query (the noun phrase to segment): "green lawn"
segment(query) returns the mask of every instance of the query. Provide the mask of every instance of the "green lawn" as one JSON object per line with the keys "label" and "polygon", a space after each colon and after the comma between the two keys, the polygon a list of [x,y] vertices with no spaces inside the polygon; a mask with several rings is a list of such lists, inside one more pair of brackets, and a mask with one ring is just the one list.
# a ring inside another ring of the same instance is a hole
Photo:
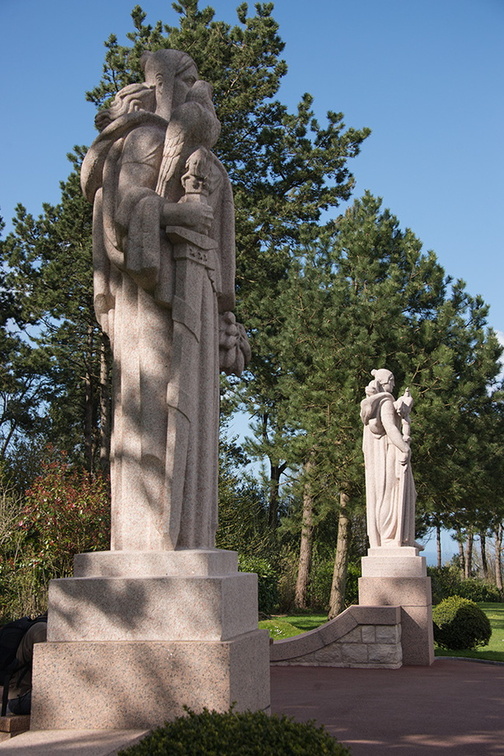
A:
{"label": "green lawn", "polygon": [[[488,645],[474,650],[445,650],[435,646],[435,656],[452,656],[504,662],[504,603],[479,603],[478,605],[484,610],[490,621],[492,628],[492,635]],[[267,627],[272,638],[276,640],[312,630],[327,621],[327,616],[323,614],[302,614],[298,615],[278,615],[268,621],[259,623],[259,627]]]}
{"label": "green lawn", "polygon": [[282,617],[283,620],[295,626],[301,632],[306,632],[315,629],[326,622],[327,622],[327,614],[303,614],[301,615],[293,615]]}
{"label": "green lawn", "polygon": [[301,615],[275,615],[269,620],[259,622],[259,627],[268,629],[271,637],[275,640],[279,640],[283,638],[291,637],[316,628],[327,621],[327,614],[303,614]]}

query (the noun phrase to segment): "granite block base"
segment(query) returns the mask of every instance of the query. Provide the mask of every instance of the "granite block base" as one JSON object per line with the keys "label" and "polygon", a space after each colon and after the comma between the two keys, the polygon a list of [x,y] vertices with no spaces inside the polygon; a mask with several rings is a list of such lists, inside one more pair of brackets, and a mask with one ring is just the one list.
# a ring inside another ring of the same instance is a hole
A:
{"label": "granite block base", "polygon": [[377,548],[372,555],[362,559],[362,576],[359,580],[359,604],[366,606],[401,606],[401,637],[403,664],[414,666],[430,666],[434,660],[434,647],[432,617],[431,580],[426,575],[425,558],[413,555],[404,555],[403,549],[398,549],[395,555],[376,554]]}
{"label": "granite block base", "polygon": [[116,642],[49,642],[35,646],[31,730],[70,729],[150,729],[184,714],[184,705],[198,713],[204,708],[225,712],[234,703],[236,711],[255,710],[268,710],[270,703],[269,678],[269,636],[266,630],[256,630],[228,641]]}
{"label": "granite block base", "polygon": [[158,641],[181,640],[227,640],[257,628],[257,578],[256,574],[235,572],[227,575],[204,576],[124,577],[82,577],[51,580],[49,590],[48,641],[119,641],[147,640]]}
{"label": "granite block base", "polygon": [[267,710],[269,706],[269,636],[267,631],[258,629],[257,575],[237,571],[237,555],[233,552],[209,549],[169,552],[106,552],[78,555],[75,560],[75,577],[51,581],[49,589],[47,643],[36,644],[34,656],[31,730],[96,730],[149,729],[184,714],[184,706],[198,712],[204,708],[225,712],[234,703],[237,710]]}

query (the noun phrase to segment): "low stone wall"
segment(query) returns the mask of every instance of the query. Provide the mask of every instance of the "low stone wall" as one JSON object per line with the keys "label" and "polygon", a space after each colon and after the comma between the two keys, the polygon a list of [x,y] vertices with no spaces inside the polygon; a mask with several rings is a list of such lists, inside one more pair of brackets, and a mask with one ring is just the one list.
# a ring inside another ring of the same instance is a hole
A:
{"label": "low stone wall", "polygon": [[397,669],[402,666],[401,627],[401,608],[396,606],[351,606],[337,617],[314,630],[292,638],[273,642],[270,647],[270,662],[274,665],[291,665]]}

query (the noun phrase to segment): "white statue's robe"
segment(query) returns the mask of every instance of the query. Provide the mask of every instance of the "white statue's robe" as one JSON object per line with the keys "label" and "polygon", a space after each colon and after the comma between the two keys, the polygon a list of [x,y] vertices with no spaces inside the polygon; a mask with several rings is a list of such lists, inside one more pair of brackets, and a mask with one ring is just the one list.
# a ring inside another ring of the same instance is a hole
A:
{"label": "white statue's robe", "polygon": [[361,417],[364,423],[363,440],[363,449],[365,461],[367,528],[371,548],[386,546],[390,547],[415,546],[415,513],[416,493],[410,460],[403,464],[404,452],[399,446],[406,447],[401,434],[401,419],[395,409],[393,395],[388,392],[381,392],[367,397],[361,404]]}

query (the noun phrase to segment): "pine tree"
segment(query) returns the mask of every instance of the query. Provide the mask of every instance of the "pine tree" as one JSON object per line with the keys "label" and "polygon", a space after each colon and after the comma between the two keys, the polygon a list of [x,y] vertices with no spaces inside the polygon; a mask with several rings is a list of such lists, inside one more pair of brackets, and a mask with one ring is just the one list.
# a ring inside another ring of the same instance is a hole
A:
{"label": "pine tree", "polygon": [[24,293],[19,305],[24,321],[36,325],[26,336],[24,349],[29,349],[31,360],[37,367],[37,385],[45,403],[44,434],[45,440],[74,453],[91,472],[105,456],[107,441],[99,432],[108,426],[100,414],[100,402],[107,393],[107,381],[100,372],[101,363],[107,360],[107,347],[94,316],[92,286],[91,230],[92,209],[81,194],[78,171],[85,148],[76,148],[76,153],[68,156],[75,167],[67,181],[61,184],[61,202],[57,206],[45,205],[43,214],[36,220],[19,205],[14,223],[14,231],[6,237],[3,247],[3,257],[8,266],[7,282],[10,290]]}
{"label": "pine tree", "polygon": [[[489,384],[496,378],[500,351],[494,335],[485,326],[486,309],[480,299],[470,297],[460,282],[452,284],[432,253],[423,253],[418,239],[409,230],[401,231],[398,220],[380,206],[380,201],[367,194],[348,209],[324,243],[311,245],[292,271],[278,306],[288,315],[276,346],[283,369],[280,385],[286,398],[282,409],[290,431],[283,448],[306,474],[314,509],[304,517],[315,524],[332,508],[340,512],[340,532],[330,617],[343,609],[345,576],[352,522],[363,516],[363,465],[361,449],[362,429],[358,410],[373,367],[386,367],[394,372],[397,388],[409,386],[415,399],[413,462],[419,492],[418,515],[428,510],[439,493],[453,502],[457,486],[461,484],[466,494],[474,488],[466,469],[471,459],[482,476],[481,456],[490,452],[482,444],[476,458],[471,430],[487,404]],[[444,450],[451,444],[456,450],[449,461]]]}

